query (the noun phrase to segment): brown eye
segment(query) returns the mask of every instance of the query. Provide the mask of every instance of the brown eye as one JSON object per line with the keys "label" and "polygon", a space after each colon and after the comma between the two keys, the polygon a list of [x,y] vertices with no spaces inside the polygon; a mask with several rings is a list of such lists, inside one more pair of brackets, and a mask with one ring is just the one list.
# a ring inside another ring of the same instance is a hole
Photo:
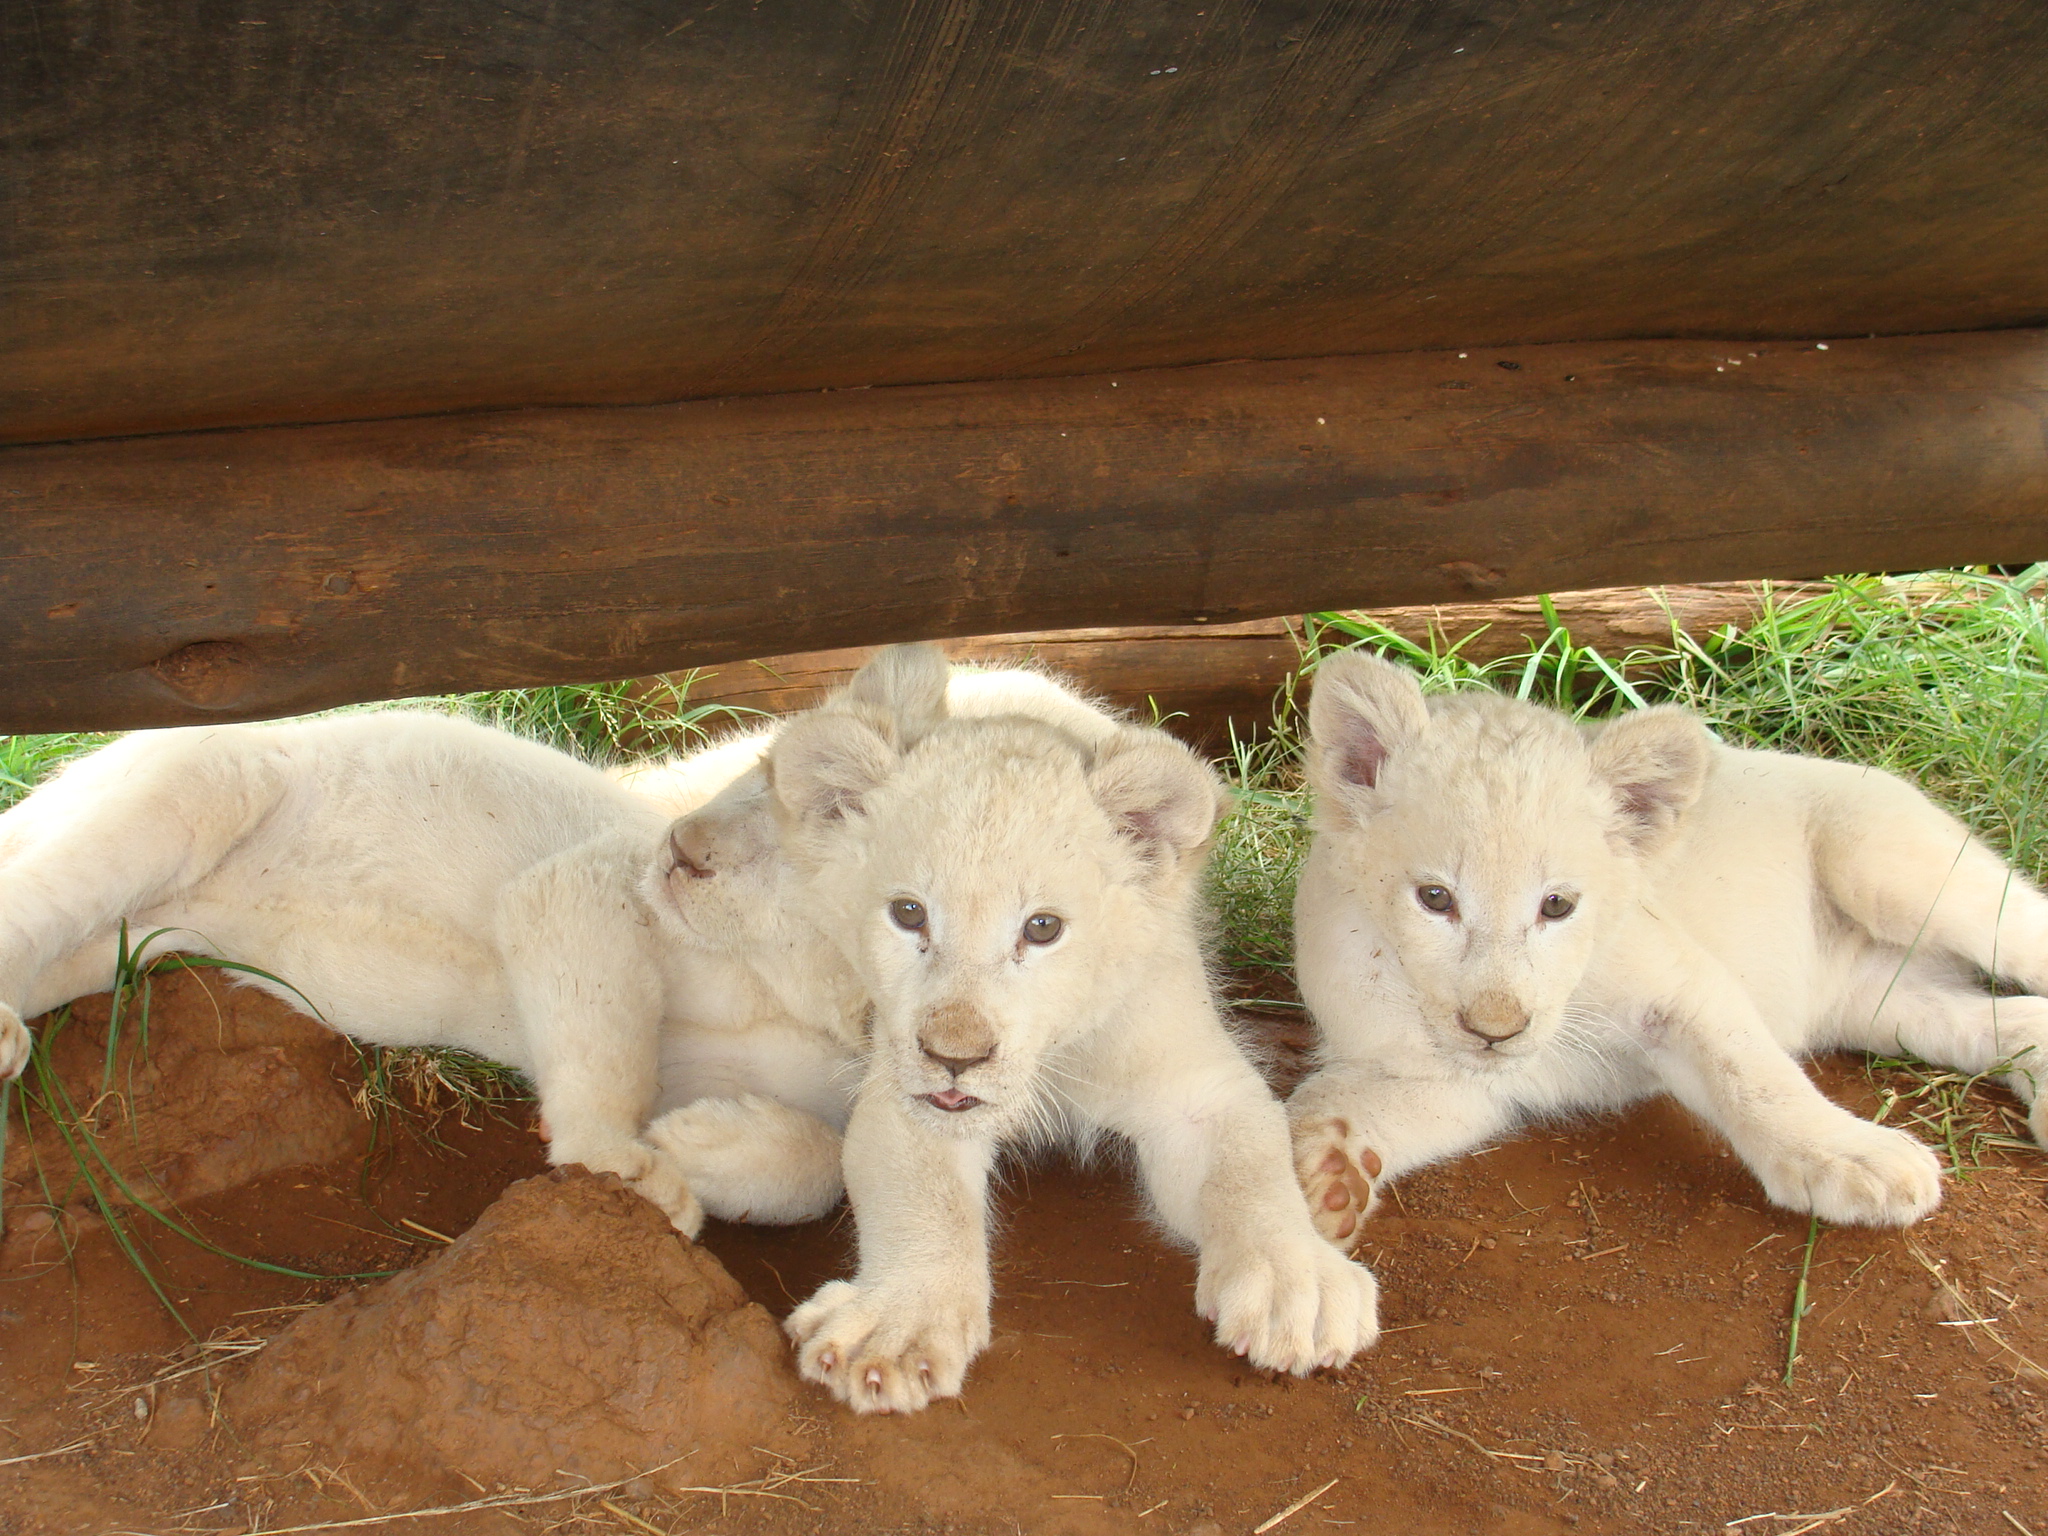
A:
{"label": "brown eye", "polygon": [[901,928],[911,931],[922,931],[927,925],[927,913],[922,904],[912,899],[898,898],[889,903],[889,913],[893,921]]}
{"label": "brown eye", "polygon": [[1427,884],[1417,888],[1416,897],[1420,904],[1428,910],[1437,913],[1450,913],[1455,905],[1454,897],[1448,889],[1439,885]]}
{"label": "brown eye", "polygon": [[1023,937],[1027,942],[1040,945],[1049,944],[1059,937],[1063,930],[1063,920],[1055,914],[1043,912],[1031,915],[1023,925]]}
{"label": "brown eye", "polygon": [[1575,909],[1575,901],[1559,893],[1551,893],[1545,897],[1539,908],[1542,917],[1551,920],[1558,920],[1570,916]]}

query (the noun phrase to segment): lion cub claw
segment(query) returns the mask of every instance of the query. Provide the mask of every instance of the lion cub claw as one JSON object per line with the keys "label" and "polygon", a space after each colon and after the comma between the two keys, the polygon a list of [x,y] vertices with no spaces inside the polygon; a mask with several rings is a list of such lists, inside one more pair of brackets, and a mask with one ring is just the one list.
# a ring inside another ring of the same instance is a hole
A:
{"label": "lion cub claw", "polygon": [[25,1070],[31,1055],[32,1039],[18,1012],[11,1007],[0,1003],[0,1083],[10,1080]]}
{"label": "lion cub claw", "polygon": [[1352,1131],[1347,1121],[1335,1117],[1295,1128],[1296,1171],[1318,1234],[1347,1254],[1360,1242],[1365,1221],[1377,1204],[1376,1181],[1382,1170],[1381,1158],[1370,1148],[1351,1149]]}
{"label": "lion cub claw", "polygon": [[915,1412],[936,1398],[959,1396],[968,1364],[990,1341],[987,1298],[948,1302],[925,1291],[906,1292],[839,1281],[828,1283],[786,1320],[784,1329],[797,1345],[800,1374],[827,1388],[841,1401],[861,1413]]}

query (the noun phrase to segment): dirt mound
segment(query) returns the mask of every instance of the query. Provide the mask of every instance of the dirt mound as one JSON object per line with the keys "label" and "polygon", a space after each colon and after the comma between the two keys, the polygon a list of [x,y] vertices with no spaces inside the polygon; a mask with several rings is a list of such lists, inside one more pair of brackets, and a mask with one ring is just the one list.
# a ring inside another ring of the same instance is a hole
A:
{"label": "dirt mound", "polygon": [[[351,1085],[362,1081],[350,1042],[264,993],[230,984],[220,972],[171,972],[150,981],[148,998],[130,997],[124,1005],[115,1050],[108,1058],[111,998],[100,994],[75,1003],[67,1020],[57,1013],[31,1023],[39,1037],[49,1035],[49,1057],[62,1088],[51,1093],[50,1108],[79,1147],[89,1173],[110,1200],[125,1202],[122,1184],[145,1200],[182,1202],[241,1185],[281,1169],[361,1155],[369,1143],[370,1124],[351,1099]],[[62,1130],[49,1114],[29,1113],[30,1133],[9,1138],[4,1171],[6,1220],[16,1243],[33,1243],[65,1206],[89,1207],[90,1190]],[[89,1130],[98,1152],[84,1153],[80,1130]]]}
{"label": "dirt mound", "polygon": [[329,1465],[358,1462],[406,1476],[456,1473],[473,1484],[539,1488],[572,1477],[604,1482],[675,1462],[651,1481],[673,1487],[729,1481],[762,1460],[753,1449],[787,1439],[787,1415],[799,1389],[777,1326],[709,1253],[676,1237],[658,1211],[614,1179],[568,1170],[516,1183],[450,1248],[416,1269],[312,1311],[267,1348],[226,1396],[225,1416],[246,1441],[302,1461],[309,1446]]}

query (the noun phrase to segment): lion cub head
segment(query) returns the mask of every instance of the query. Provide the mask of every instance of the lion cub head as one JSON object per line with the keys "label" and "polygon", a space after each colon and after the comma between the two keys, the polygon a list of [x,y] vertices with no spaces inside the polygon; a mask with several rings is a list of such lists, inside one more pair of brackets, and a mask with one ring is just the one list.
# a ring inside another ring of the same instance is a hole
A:
{"label": "lion cub head", "polygon": [[808,874],[820,920],[858,973],[874,1009],[869,1089],[901,1092],[916,1113],[964,1134],[1005,1136],[1043,1124],[1063,1091],[1061,1049],[1097,1027],[1167,948],[1192,944],[1194,881],[1222,805],[1220,787],[1194,755],[1161,732],[1102,721],[1089,740],[1053,720],[1020,713],[948,717],[944,657],[931,647],[895,647],[873,662],[865,708],[825,709],[792,721],[777,739],[768,764],[787,856]]}
{"label": "lion cub head", "polygon": [[1695,718],[1676,708],[1647,709],[1589,730],[1548,709],[1483,692],[1424,699],[1412,672],[1367,655],[1348,651],[1326,657],[1316,670],[1306,771],[1315,794],[1316,881],[1304,883],[1300,925],[1367,927],[1393,960],[1438,1052],[1483,1071],[1538,1051],[1556,1036],[1605,930],[1638,898],[1645,859],[1666,845],[1703,785],[1712,741]]}
{"label": "lion cub head", "polygon": [[771,942],[790,907],[790,869],[782,858],[765,767],[757,762],[743,771],[702,805],[673,821],[649,871],[649,903],[676,937],[698,949],[735,952],[758,949]]}

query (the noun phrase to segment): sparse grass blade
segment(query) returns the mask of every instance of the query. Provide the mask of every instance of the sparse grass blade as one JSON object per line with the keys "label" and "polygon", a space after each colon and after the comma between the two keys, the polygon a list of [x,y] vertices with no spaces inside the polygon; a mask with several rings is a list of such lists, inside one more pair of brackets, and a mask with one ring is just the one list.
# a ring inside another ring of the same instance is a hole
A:
{"label": "sparse grass blade", "polygon": [[722,729],[762,718],[761,712],[741,706],[689,702],[688,691],[697,674],[693,671],[676,680],[666,676],[601,683],[457,694],[438,699],[406,701],[412,707],[441,707],[467,714],[480,721],[553,746],[601,766],[669,752],[686,752],[704,744]]}

